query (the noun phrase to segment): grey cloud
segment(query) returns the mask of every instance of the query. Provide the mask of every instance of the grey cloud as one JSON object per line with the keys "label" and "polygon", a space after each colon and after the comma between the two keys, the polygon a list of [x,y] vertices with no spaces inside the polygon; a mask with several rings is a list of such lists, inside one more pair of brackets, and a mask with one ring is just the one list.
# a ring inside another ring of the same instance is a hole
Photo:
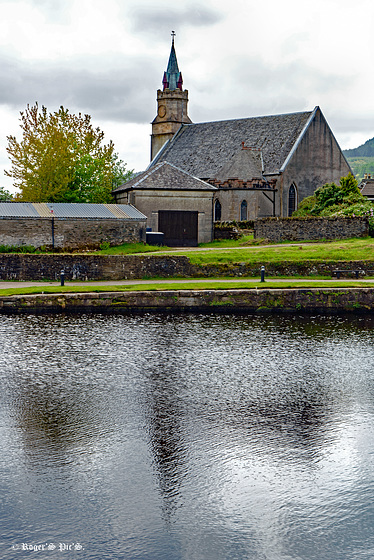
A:
{"label": "grey cloud", "polygon": [[372,138],[374,134],[374,115],[364,115],[356,114],[347,116],[346,112],[343,114],[336,112],[331,112],[329,117],[329,121],[334,131],[334,132],[342,134],[351,134],[357,132],[362,133],[366,133]]}
{"label": "grey cloud", "polygon": [[60,24],[68,24],[71,20],[70,9],[73,3],[73,0],[27,0],[30,4],[34,5],[42,10],[43,14],[51,21],[56,22]]}
{"label": "grey cloud", "polygon": [[127,60],[117,60],[116,68],[106,65],[104,61],[100,61],[100,67],[109,69],[92,71],[85,69],[62,67],[50,67],[22,62],[4,57],[0,55],[0,78],[2,86],[0,90],[0,103],[18,110],[36,102],[45,105],[48,109],[62,105],[75,112],[89,113],[93,119],[97,118],[122,122],[140,123],[149,122],[154,116],[156,109],[156,90],[160,85],[160,72],[156,72],[150,60],[135,59]]}
{"label": "grey cloud", "polygon": [[[352,76],[328,74],[306,66],[300,62],[285,64],[273,68],[261,61],[245,57],[238,57],[230,60],[220,60],[219,65],[226,70],[222,74],[213,69],[210,75],[205,78],[209,83],[209,92],[204,91],[200,84],[192,78],[188,84],[191,93],[196,88],[198,104],[191,112],[198,120],[236,118],[313,109],[315,105],[320,105],[328,99],[333,99],[334,91],[348,91],[352,83]],[[211,96],[214,91],[218,92],[216,96]]]}
{"label": "grey cloud", "polygon": [[182,26],[209,26],[219,22],[224,18],[219,11],[200,4],[193,4],[188,7],[176,8],[157,6],[151,7],[148,5],[143,6],[139,5],[129,11],[128,16],[133,29],[138,32],[154,33],[160,36],[160,29],[176,29]]}

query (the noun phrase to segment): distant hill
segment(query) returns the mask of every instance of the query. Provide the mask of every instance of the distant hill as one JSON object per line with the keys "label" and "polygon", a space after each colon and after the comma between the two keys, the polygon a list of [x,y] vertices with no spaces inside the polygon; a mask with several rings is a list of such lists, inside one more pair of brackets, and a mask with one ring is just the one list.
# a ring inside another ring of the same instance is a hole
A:
{"label": "distant hill", "polygon": [[362,157],[374,157],[374,138],[367,140],[364,144],[356,148],[352,149],[343,150],[344,155],[348,158],[350,158],[355,157],[353,158]]}

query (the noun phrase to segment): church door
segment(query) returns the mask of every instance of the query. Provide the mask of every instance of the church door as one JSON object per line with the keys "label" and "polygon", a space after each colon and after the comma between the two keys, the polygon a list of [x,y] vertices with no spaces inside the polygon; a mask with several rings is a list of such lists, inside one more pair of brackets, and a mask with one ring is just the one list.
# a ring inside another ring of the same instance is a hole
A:
{"label": "church door", "polygon": [[164,244],[168,246],[198,246],[198,211],[159,211],[158,230],[164,233]]}

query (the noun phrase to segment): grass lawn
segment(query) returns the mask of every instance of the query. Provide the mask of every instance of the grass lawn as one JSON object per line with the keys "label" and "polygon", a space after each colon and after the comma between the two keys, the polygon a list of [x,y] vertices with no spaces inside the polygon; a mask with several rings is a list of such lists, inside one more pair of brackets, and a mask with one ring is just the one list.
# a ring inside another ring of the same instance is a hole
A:
{"label": "grass lawn", "polygon": [[187,290],[217,290],[250,289],[294,289],[301,288],[305,289],[318,288],[374,288],[374,283],[363,280],[344,281],[328,280],[295,280],[291,278],[281,281],[278,279],[269,279],[262,283],[257,279],[233,281],[221,280],[216,280],[181,282],[177,282],[157,283],[157,282],[129,285],[108,285],[72,286],[66,285],[62,287],[57,284],[54,286],[40,286],[0,289],[0,297],[15,295],[68,293],[88,293],[144,291]]}
{"label": "grass lawn", "polygon": [[261,241],[254,240],[248,235],[236,241],[232,240],[217,241],[207,244],[201,244],[198,248],[177,250],[172,248],[158,247],[141,244],[128,244],[96,252],[96,254],[105,254],[109,255],[122,254],[157,253],[161,255],[169,254],[187,256],[193,264],[236,263],[265,263],[319,261],[355,261],[360,260],[373,261],[374,269],[374,238],[369,237],[328,242],[322,242],[292,243],[288,242],[264,246],[260,245]]}
{"label": "grass lawn", "polygon": [[156,246],[148,245],[141,243],[128,243],[120,246],[111,247],[106,249],[95,251],[95,254],[106,255],[136,254],[152,252],[165,251],[165,247]]}
{"label": "grass lawn", "polygon": [[320,242],[303,244],[299,243],[295,245],[285,244],[273,246],[262,246],[247,248],[238,248],[234,250],[226,249],[217,249],[210,251],[199,251],[199,249],[189,252],[185,252],[181,251],[175,254],[188,256],[192,264],[236,263],[244,262],[247,263],[270,263],[293,262],[318,261],[357,261],[361,260],[372,261],[374,266],[374,238],[361,238],[359,239],[342,240],[325,243]]}

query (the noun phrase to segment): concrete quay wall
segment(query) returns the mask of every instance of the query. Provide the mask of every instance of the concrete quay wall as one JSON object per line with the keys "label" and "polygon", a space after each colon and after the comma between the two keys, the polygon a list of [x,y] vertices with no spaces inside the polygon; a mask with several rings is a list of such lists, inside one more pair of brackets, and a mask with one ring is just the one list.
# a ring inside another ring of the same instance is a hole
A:
{"label": "concrete quay wall", "polygon": [[374,288],[355,288],[351,289],[339,288],[312,288],[308,289],[278,289],[210,290],[189,290],[121,292],[41,294],[34,295],[0,296],[0,314],[38,313],[53,312],[112,312],[116,313],[133,312],[181,312],[188,311],[205,312],[286,313],[294,312],[303,313],[323,313],[334,314],[343,312],[374,313]]}

